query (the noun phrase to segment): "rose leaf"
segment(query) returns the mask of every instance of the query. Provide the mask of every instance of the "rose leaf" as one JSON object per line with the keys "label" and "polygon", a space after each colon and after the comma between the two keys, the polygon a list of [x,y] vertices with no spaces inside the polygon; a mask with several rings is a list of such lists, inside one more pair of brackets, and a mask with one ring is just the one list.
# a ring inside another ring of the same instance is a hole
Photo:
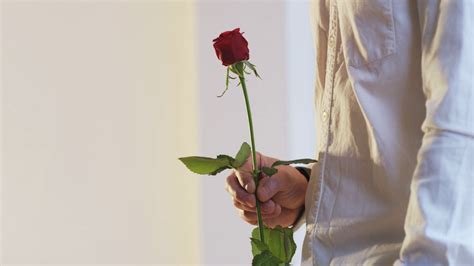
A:
{"label": "rose leaf", "polygon": [[233,168],[237,169],[243,165],[247,160],[250,155],[251,151],[251,148],[249,144],[245,142],[244,141],[241,146],[235,157],[235,159],[232,164]]}
{"label": "rose leaf", "polygon": [[219,155],[216,159],[212,158],[196,156],[186,157],[179,158],[180,161],[184,163],[187,168],[193,172],[198,174],[209,175],[215,175],[219,173],[224,170],[232,168],[233,158],[227,155]]}
{"label": "rose leaf", "polygon": [[251,240],[252,252],[253,256],[255,256],[261,253],[266,250],[268,250],[268,246],[265,243],[258,239],[252,237],[250,238]]}
{"label": "rose leaf", "polygon": [[[293,229],[289,228],[283,228],[279,226],[272,229],[264,226],[264,233],[265,243],[268,247],[268,251],[277,259],[284,263],[289,263],[294,255],[296,248],[296,244],[293,239]],[[257,226],[252,232],[252,238],[259,239],[259,230]]]}
{"label": "rose leaf", "polygon": [[272,164],[272,167],[275,167],[281,165],[299,164],[307,164],[317,162],[316,160],[310,159],[296,159],[298,160],[282,161],[277,161]]}
{"label": "rose leaf", "polygon": [[272,255],[268,250],[266,250],[261,253],[255,256],[252,261],[252,266],[271,266],[280,265],[281,263],[282,262]]}
{"label": "rose leaf", "polygon": [[262,172],[266,174],[265,175],[269,176],[269,177],[277,173],[278,171],[278,169],[271,167],[273,168],[267,167],[262,167]]}

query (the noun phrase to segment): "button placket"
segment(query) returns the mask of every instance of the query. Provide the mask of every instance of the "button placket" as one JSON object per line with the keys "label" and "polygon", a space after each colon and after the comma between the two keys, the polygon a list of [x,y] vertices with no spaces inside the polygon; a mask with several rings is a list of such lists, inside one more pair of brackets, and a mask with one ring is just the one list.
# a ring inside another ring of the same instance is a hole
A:
{"label": "button placket", "polygon": [[[326,171],[327,157],[332,132],[331,131],[333,98],[335,69],[337,56],[338,21],[338,13],[336,4],[335,0],[331,2],[330,11],[330,20],[327,53],[325,84],[322,100],[321,129],[321,145],[320,149],[324,151],[322,161],[319,189],[317,197],[317,204],[315,216],[315,221],[314,234],[325,242],[329,241],[329,234],[328,229],[323,225],[329,226],[328,217],[323,217],[323,220],[319,223],[321,212],[322,201],[324,200],[324,186],[326,175]],[[316,257],[313,257],[313,264],[320,264],[316,262]],[[326,262],[322,264],[327,264],[330,262]],[[317,245],[313,242],[313,246]]]}
{"label": "button placket", "polygon": [[330,18],[330,23],[328,43],[327,53],[328,53],[326,65],[326,69],[325,86],[323,94],[321,119],[322,130],[321,134],[321,149],[326,150],[329,144],[329,140],[331,132],[330,128],[331,120],[333,98],[334,86],[334,80],[335,70],[337,55],[337,45],[338,17],[336,5],[336,1],[333,1],[331,5]]}
{"label": "button placket", "polygon": [[[317,199],[317,206],[316,206],[314,222],[315,222],[314,232],[320,240],[329,237],[323,226],[329,222],[321,216],[321,209],[322,203],[324,196],[324,186],[325,180],[327,155],[330,143],[331,133],[331,121],[333,98],[335,69],[337,56],[338,20],[338,15],[336,1],[332,1],[330,8],[330,20],[327,49],[326,72],[324,89],[322,97],[322,105],[321,103],[322,110],[320,118],[321,122],[321,144],[320,148],[323,152],[321,169],[320,174],[319,189],[317,195],[315,195],[315,199]],[[322,217],[322,221],[318,222]],[[317,263],[314,260],[313,263]]]}

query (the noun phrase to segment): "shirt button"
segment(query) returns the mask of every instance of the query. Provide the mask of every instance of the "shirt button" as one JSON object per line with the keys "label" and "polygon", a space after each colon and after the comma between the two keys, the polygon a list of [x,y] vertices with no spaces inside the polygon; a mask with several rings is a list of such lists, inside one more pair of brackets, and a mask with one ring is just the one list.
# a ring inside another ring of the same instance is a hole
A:
{"label": "shirt button", "polygon": [[325,123],[326,119],[327,121],[328,115],[326,111],[324,111],[322,115],[322,119]]}

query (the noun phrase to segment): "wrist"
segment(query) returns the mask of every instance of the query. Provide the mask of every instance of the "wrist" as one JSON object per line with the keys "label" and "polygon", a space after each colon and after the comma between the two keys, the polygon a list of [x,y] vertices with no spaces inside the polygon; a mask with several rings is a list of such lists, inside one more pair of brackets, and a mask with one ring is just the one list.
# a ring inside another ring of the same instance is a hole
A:
{"label": "wrist", "polygon": [[[295,219],[292,224],[292,226],[294,230],[298,230],[301,226],[301,225],[305,223],[305,205],[303,201],[303,204],[300,209],[299,207],[297,214],[298,213]],[[311,176],[311,169],[306,167],[295,167],[295,168],[300,174],[304,176],[307,182],[308,184]]]}
{"label": "wrist", "polygon": [[298,228],[301,224],[305,222],[305,207],[304,205],[296,211],[297,214],[294,220],[291,224],[291,227],[296,228]]}
{"label": "wrist", "polygon": [[292,166],[284,166],[280,169],[285,172],[284,173],[288,181],[289,186],[288,191],[293,199],[292,206],[287,206],[294,210],[299,210],[304,209],[304,206],[308,182],[305,176],[298,170]]}

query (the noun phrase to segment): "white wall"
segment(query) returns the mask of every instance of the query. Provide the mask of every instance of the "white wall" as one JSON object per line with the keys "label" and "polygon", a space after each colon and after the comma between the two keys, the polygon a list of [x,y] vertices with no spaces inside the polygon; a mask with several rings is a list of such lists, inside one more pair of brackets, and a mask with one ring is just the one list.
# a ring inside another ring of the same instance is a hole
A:
{"label": "white wall", "polygon": [[[197,11],[199,68],[201,153],[210,156],[222,153],[235,153],[242,141],[250,142],[244,104],[241,90],[233,85],[224,98],[218,100],[216,97],[224,87],[225,69],[217,60],[210,41],[222,31],[240,27],[249,42],[250,54],[250,61],[257,65],[263,80],[250,78],[248,83],[254,117],[257,150],[274,157],[283,159],[313,157],[315,138],[313,112],[313,99],[314,59],[309,17],[309,1],[216,1],[200,0]],[[214,177],[202,177],[202,231],[201,235],[202,251],[202,264],[218,264],[233,263],[247,265],[251,259],[249,236],[253,227],[240,220],[224,187],[225,178],[228,172]],[[304,232],[300,231],[295,235],[300,249],[301,248]],[[299,263],[301,250],[299,249],[294,262]]]}
{"label": "white wall", "polygon": [[[251,259],[249,237],[252,227],[240,220],[224,187],[226,173],[212,178],[190,174],[175,158],[195,154],[213,156],[220,153],[235,153],[242,141],[249,141],[243,98],[239,89],[233,86],[224,98],[215,98],[224,88],[225,68],[218,63],[211,42],[221,31],[241,27],[250,43],[251,61],[257,65],[263,80],[250,79],[248,86],[253,107],[258,150],[281,159],[312,156],[314,152],[313,95],[314,59],[308,13],[308,1],[233,1],[185,0],[83,1],[23,1],[3,0],[1,4],[1,108],[1,147],[1,229],[0,264],[144,264],[248,264]],[[301,248],[302,231],[298,235]]]}
{"label": "white wall", "polygon": [[[289,110],[288,128],[289,132],[289,154],[290,158],[315,158],[316,137],[314,105],[315,59],[313,44],[313,38],[310,20],[310,1],[297,0],[297,1],[286,1],[286,25],[287,63],[286,67]],[[305,224],[295,233],[294,237],[298,247],[293,259],[293,265],[300,265],[302,246],[305,233]]]}
{"label": "white wall", "polygon": [[[264,1],[201,1],[198,7],[198,52],[200,67],[199,79],[200,97],[200,111],[201,153],[209,156],[224,153],[234,154],[244,140],[250,143],[244,100],[241,90],[233,84],[226,95],[220,99],[216,98],[225,86],[225,68],[218,62],[211,42],[220,32],[240,27],[249,42],[250,59],[257,67],[263,79],[250,78],[247,84],[254,117],[254,125],[257,150],[276,157],[283,157],[288,154],[288,132],[287,128],[288,110],[285,70],[285,17],[284,2],[275,1],[271,3]],[[230,197],[224,188],[227,172],[214,177],[201,177],[202,205],[202,230],[201,234],[202,252],[202,263],[223,265],[227,263],[248,265],[252,258],[249,238],[253,226],[247,224],[240,219],[237,212],[234,208]]]}
{"label": "white wall", "polygon": [[183,168],[176,157],[197,152],[196,80],[193,6],[184,2],[138,1],[3,1],[1,14],[2,118],[2,181],[2,253],[1,264],[27,263],[36,264],[94,264],[197,263],[199,259],[199,200],[198,181]]}

